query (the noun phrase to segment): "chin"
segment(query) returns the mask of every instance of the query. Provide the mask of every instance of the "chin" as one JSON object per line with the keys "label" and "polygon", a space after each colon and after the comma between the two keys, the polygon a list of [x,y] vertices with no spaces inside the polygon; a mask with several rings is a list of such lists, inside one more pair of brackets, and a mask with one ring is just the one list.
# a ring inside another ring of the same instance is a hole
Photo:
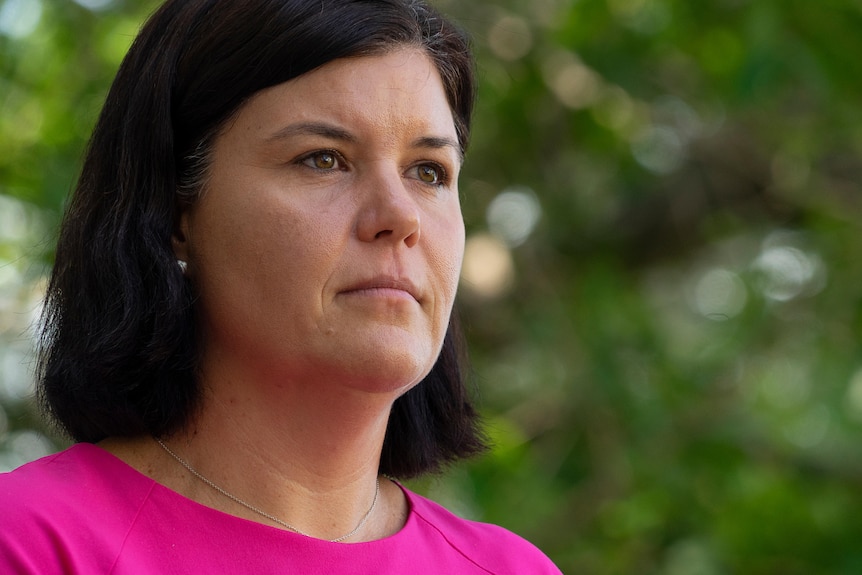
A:
{"label": "chin", "polygon": [[431,370],[436,360],[436,354],[416,354],[414,350],[407,350],[390,347],[377,347],[374,353],[363,354],[362,359],[345,366],[345,371],[350,374],[346,378],[352,387],[360,388],[370,392],[403,394],[424,379]]}

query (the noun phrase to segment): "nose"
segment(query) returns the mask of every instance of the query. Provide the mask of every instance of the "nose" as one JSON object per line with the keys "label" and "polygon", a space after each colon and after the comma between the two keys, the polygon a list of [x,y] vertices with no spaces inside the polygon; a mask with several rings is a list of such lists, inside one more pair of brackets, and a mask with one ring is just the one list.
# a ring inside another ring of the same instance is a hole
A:
{"label": "nose", "polygon": [[363,185],[361,206],[357,224],[357,233],[360,240],[365,242],[386,241],[395,244],[402,242],[408,247],[413,247],[418,243],[420,236],[420,211],[415,199],[406,185],[397,169],[388,170],[378,169]]}

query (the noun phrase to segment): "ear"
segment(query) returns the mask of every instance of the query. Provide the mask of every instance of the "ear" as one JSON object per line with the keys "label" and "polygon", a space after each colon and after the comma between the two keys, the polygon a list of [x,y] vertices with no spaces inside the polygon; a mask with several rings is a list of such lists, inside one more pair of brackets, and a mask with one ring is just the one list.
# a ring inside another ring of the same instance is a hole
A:
{"label": "ear", "polygon": [[189,210],[183,210],[180,215],[171,238],[173,249],[176,259],[188,263],[190,256],[190,221]]}

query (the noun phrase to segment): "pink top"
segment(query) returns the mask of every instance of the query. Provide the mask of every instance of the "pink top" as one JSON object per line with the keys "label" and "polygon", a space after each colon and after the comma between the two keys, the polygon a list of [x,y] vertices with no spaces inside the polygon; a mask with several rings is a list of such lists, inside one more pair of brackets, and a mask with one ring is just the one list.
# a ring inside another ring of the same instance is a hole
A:
{"label": "pink top", "polygon": [[536,547],[501,527],[460,519],[431,501],[405,490],[411,509],[406,525],[397,534],[381,540],[355,544],[331,543],[228,515],[194,502],[152,480],[100,448],[90,444],[78,444],[62,452],[41,459],[0,476],[0,573],[31,574],[229,574],[233,573],[333,575],[370,574],[448,575],[469,574],[561,574]]}

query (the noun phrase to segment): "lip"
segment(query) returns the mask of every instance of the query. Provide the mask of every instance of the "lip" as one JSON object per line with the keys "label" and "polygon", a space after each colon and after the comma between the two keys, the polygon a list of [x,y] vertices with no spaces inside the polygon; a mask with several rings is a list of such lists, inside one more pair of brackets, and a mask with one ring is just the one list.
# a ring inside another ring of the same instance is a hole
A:
{"label": "lip", "polygon": [[341,294],[350,295],[361,295],[363,294],[372,295],[376,292],[383,294],[387,292],[400,292],[411,297],[416,301],[420,302],[419,290],[413,282],[406,278],[397,278],[386,276],[379,276],[355,283],[340,291]]}

